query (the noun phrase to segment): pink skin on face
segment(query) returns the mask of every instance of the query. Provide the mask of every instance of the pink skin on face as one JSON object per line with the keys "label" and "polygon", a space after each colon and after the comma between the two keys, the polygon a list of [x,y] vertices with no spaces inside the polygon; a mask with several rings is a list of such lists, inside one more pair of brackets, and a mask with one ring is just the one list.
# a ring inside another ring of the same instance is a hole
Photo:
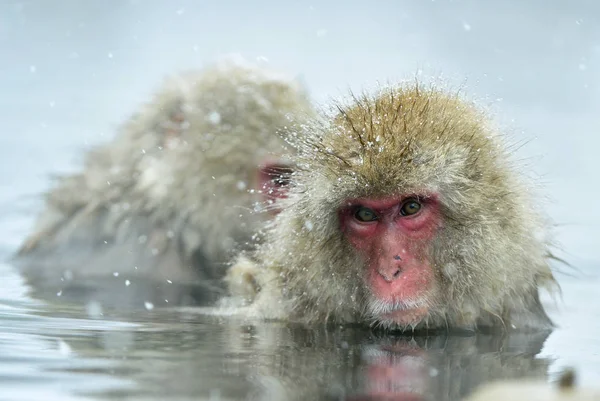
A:
{"label": "pink skin on face", "polygon": [[[339,212],[342,229],[350,243],[365,256],[368,262],[366,276],[372,292],[377,299],[391,305],[404,302],[408,305],[378,318],[385,320],[391,320],[400,324],[408,324],[417,322],[427,315],[427,308],[423,306],[409,306],[422,300],[432,286],[434,278],[432,267],[428,259],[428,249],[440,225],[439,204],[435,196],[419,197],[411,194],[388,199],[353,199],[348,201],[346,206]],[[359,207],[367,207],[375,213],[376,221],[361,221],[355,215]],[[422,206],[416,213],[409,215],[401,215],[402,206],[414,199]]]}
{"label": "pink skin on face", "polygon": [[282,163],[277,163],[277,161],[269,161],[259,166],[257,177],[258,186],[263,198],[265,201],[276,206],[268,209],[272,214],[276,214],[280,211],[275,202],[279,199],[287,198],[287,187],[289,183],[289,176],[292,171],[291,167]]}

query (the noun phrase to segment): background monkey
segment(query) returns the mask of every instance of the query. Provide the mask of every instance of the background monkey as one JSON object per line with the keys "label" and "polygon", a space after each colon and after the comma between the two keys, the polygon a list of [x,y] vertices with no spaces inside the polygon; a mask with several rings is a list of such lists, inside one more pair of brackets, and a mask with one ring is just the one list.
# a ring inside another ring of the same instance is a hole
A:
{"label": "background monkey", "polygon": [[263,317],[305,321],[362,322],[393,329],[429,329],[503,327],[508,329],[551,328],[552,324],[540,304],[537,288],[554,284],[547,245],[541,235],[545,233],[545,223],[536,210],[536,198],[517,176],[505,150],[482,112],[455,96],[433,88],[424,90],[416,84],[381,89],[376,95],[355,98],[347,105],[337,104],[335,116],[321,122],[315,121],[294,140],[301,150],[290,196],[281,213],[274,221],[265,241],[254,253],[241,257],[228,274],[229,291],[253,303],[245,312]]}
{"label": "background monkey", "polygon": [[279,188],[285,186],[292,167],[286,157],[294,150],[285,145],[280,132],[311,113],[311,106],[305,92],[299,83],[283,75],[228,58],[202,70],[184,73],[170,79],[157,91],[152,100],[122,126],[114,140],[91,150],[86,156],[83,171],[62,177],[46,195],[45,209],[37,221],[33,232],[18,251],[15,261],[39,295],[96,299],[122,306],[129,304],[143,306],[145,301],[160,304],[192,304],[210,302],[221,294],[224,264],[235,247],[243,247],[269,214],[258,212],[263,201],[270,202],[283,195]]}

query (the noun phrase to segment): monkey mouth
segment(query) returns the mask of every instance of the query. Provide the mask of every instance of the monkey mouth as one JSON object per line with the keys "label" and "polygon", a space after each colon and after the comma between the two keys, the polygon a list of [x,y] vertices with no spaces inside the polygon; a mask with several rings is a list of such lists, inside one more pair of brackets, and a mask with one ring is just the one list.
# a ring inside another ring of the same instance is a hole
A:
{"label": "monkey mouth", "polygon": [[379,299],[372,299],[369,303],[369,311],[376,321],[385,325],[400,326],[413,326],[425,319],[428,314],[429,309],[427,299],[405,300],[398,300],[389,302]]}

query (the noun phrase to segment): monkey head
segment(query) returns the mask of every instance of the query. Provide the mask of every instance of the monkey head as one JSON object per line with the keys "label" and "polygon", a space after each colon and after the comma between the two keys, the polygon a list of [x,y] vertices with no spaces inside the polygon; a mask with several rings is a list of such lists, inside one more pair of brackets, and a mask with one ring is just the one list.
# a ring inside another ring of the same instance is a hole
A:
{"label": "monkey head", "polygon": [[116,214],[131,215],[133,210],[148,214],[155,221],[167,222],[173,232],[182,237],[181,242],[189,254],[200,247],[208,260],[224,260],[223,254],[231,250],[237,243],[247,241],[268,216],[263,210],[276,210],[275,200],[285,196],[283,189],[288,183],[293,166],[289,157],[295,150],[284,141],[287,130],[311,112],[311,105],[302,84],[280,73],[229,57],[199,71],[186,72],[168,79],[141,110],[123,125],[115,141],[91,154],[85,174],[93,201],[109,203]]}
{"label": "monkey head", "polygon": [[377,95],[354,98],[350,105],[336,104],[334,117],[309,125],[307,131],[294,137],[301,152],[289,199],[273,225],[268,243],[259,251],[259,259],[279,274],[281,292],[291,314],[305,320],[326,320],[369,323],[387,328],[406,329],[466,328],[503,326],[507,328],[550,327],[551,323],[539,303],[537,287],[554,282],[549,266],[547,245],[540,236],[546,226],[537,211],[536,197],[517,176],[505,150],[484,114],[459,98],[434,89],[422,89],[417,85],[381,89]]}

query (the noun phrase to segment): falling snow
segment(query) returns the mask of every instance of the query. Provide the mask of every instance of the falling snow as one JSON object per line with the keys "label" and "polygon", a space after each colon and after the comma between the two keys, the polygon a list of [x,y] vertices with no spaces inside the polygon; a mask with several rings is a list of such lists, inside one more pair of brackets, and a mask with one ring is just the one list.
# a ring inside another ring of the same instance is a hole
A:
{"label": "falling snow", "polygon": [[221,121],[221,116],[219,112],[213,111],[207,116],[207,120],[212,124],[214,125],[218,125]]}

